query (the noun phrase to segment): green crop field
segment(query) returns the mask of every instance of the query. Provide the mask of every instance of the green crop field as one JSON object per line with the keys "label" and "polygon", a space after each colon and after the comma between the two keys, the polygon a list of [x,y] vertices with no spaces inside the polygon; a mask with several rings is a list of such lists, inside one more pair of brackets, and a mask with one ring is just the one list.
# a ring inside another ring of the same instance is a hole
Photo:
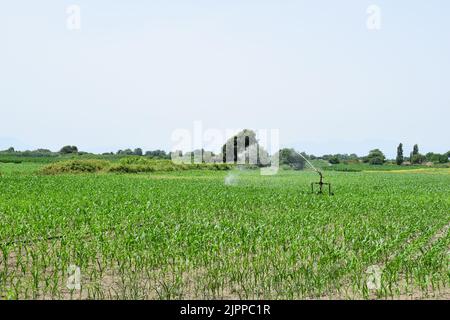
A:
{"label": "green crop field", "polygon": [[[310,182],[317,181],[318,175],[310,171],[282,171],[276,176],[261,176],[258,170],[193,170],[131,174],[102,172],[86,174],[42,174],[40,163],[0,163],[0,299],[189,299],[231,298],[304,299],[449,298],[450,290],[449,256],[450,252],[450,169],[429,169],[395,172],[347,172],[325,171],[325,177],[333,186],[335,196],[310,194]],[[68,286],[73,268],[79,268],[81,289]]]}

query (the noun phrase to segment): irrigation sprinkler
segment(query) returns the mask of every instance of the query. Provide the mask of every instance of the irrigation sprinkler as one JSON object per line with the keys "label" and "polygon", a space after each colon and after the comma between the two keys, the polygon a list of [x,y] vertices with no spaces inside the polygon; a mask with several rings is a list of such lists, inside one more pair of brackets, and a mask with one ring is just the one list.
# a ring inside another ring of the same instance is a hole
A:
{"label": "irrigation sprinkler", "polygon": [[313,194],[314,192],[314,185],[319,185],[319,189],[317,193],[318,194],[323,194],[323,188],[324,186],[328,186],[328,191],[329,195],[334,195],[334,194],[331,189],[331,184],[329,183],[323,182],[323,176],[322,172],[315,167],[309,160],[300,153],[296,152],[298,154],[310,165],[313,170],[319,174],[320,178],[319,182],[312,182],[311,185],[311,190]]}
{"label": "irrigation sprinkler", "polygon": [[313,194],[314,192],[314,185],[319,185],[319,192],[318,190],[317,194],[323,194],[323,185],[328,186],[328,191],[329,195],[333,195],[332,191],[331,190],[331,185],[332,184],[323,182],[323,177],[322,173],[318,170],[317,169],[315,170],[320,176],[320,181],[318,182],[312,182],[311,185],[311,190]]}

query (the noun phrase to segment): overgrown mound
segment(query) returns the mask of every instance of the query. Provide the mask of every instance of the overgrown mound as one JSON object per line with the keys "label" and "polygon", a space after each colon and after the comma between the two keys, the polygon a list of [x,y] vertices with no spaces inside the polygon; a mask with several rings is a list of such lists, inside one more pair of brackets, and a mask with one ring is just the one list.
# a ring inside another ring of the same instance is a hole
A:
{"label": "overgrown mound", "polygon": [[143,157],[127,157],[123,158],[116,164],[111,165],[107,170],[110,172],[133,173],[143,173],[148,172],[169,171],[194,170],[228,170],[232,168],[232,165],[226,164],[208,164],[204,163],[198,164],[177,164],[169,160],[158,160],[150,159]]}
{"label": "overgrown mound", "polygon": [[112,162],[104,160],[91,159],[79,160],[69,160],[52,163],[42,168],[41,172],[45,174],[95,173],[100,172],[125,173],[138,173],[159,172],[170,171],[193,170],[229,170],[234,166],[230,164],[207,164],[203,163],[199,164],[177,164],[169,160],[156,160],[143,157],[127,157],[121,159],[117,162]]}
{"label": "overgrown mound", "polygon": [[107,169],[111,165],[110,161],[102,160],[88,159],[90,160],[70,160],[52,163],[42,168],[42,173],[47,174],[77,173],[93,173],[102,171]]}
{"label": "overgrown mound", "polygon": [[152,159],[140,156],[129,156],[127,157],[122,158],[119,160],[119,164],[126,165],[148,165],[152,164],[157,160],[152,160]]}

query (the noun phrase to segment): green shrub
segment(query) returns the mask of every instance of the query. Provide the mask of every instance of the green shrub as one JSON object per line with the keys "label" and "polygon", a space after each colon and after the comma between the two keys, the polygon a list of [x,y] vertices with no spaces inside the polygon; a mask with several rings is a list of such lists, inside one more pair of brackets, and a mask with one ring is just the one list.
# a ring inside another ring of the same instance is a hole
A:
{"label": "green shrub", "polygon": [[197,164],[176,164],[169,160],[155,160],[142,157],[127,157],[121,159],[115,163],[105,160],[90,159],[80,160],[69,160],[52,163],[44,167],[41,172],[45,174],[83,173],[109,172],[116,173],[141,173],[158,172],[171,171],[194,170],[228,170],[234,167],[233,165],[227,164],[207,164],[203,163]]}
{"label": "green shrub", "polygon": [[96,160],[90,159],[88,160],[70,160],[52,163],[42,168],[41,172],[45,174],[50,174],[73,173],[93,173],[98,172],[104,170],[110,166],[110,162],[103,160]]}
{"label": "green shrub", "polygon": [[369,164],[374,165],[383,165],[384,161],[384,158],[382,157],[373,157],[369,159]]}
{"label": "green shrub", "polygon": [[13,159],[0,159],[0,163],[8,163],[19,164],[23,162],[21,160]]}
{"label": "green shrub", "polygon": [[143,158],[126,157],[128,158],[121,159],[118,164],[114,164],[106,170],[110,172],[123,173],[135,173],[158,172],[162,172],[192,170],[230,170],[233,166],[229,164],[207,164],[203,163],[195,164],[176,164],[169,160],[154,160]]}
{"label": "green shrub", "polygon": [[340,162],[339,158],[336,156],[334,156],[329,159],[329,163],[334,164],[339,164]]}
{"label": "green shrub", "polygon": [[152,160],[144,157],[136,156],[128,156],[126,157],[122,158],[118,161],[122,165],[136,165],[140,164],[141,165],[145,165],[154,164],[156,160]]}
{"label": "green shrub", "polygon": [[424,155],[417,153],[419,154],[414,154],[411,158],[411,163],[414,164],[421,164],[426,161],[426,157]]}
{"label": "green shrub", "polygon": [[322,168],[327,171],[332,171],[349,172],[361,172],[362,170],[361,168],[355,167],[351,167],[340,165],[333,165],[335,166],[327,167]]}
{"label": "green shrub", "polygon": [[150,165],[134,164],[116,164],[111,166],[107,169],[109,172],[122,173],[139,173],[152,172],[156,171],[154,166]]}

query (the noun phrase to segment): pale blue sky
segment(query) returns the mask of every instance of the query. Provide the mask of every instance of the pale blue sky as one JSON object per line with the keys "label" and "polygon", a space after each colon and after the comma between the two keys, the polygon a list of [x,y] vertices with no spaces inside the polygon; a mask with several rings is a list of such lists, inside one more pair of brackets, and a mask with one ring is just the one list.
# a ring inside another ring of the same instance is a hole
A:
{"label": "pale blue sky", "polygon": [[[45,147],[55,150],[66,144],[74,144],[85,151],[104,152],[129,147],[140,147],[144,149],[171,149],[171,133],[178,128],[192,128],[194,120],[202,120],[205,128],[280,128],[281,144],[311,153],[365,153],[376,146],[392,157],[399,142],[404,142],[407,154],[414,143],[418,143],[422,151],[446,152],[450,149],[448,124],[450,111],[450,2],[445,0],[415,1],[393,0],[373,1],[357,0],[329,1],[199,0],[117,1],[95,0],[49,0],[31,1],[15,0],[2,3],[0,13],[0,150],[12,146],[19,149]],[[81,9],[81,31],[69,31],[66,27],[66,6],[77,3]],[[381,31],[368,31],[366,9],[371,3],[381,7]]]}

